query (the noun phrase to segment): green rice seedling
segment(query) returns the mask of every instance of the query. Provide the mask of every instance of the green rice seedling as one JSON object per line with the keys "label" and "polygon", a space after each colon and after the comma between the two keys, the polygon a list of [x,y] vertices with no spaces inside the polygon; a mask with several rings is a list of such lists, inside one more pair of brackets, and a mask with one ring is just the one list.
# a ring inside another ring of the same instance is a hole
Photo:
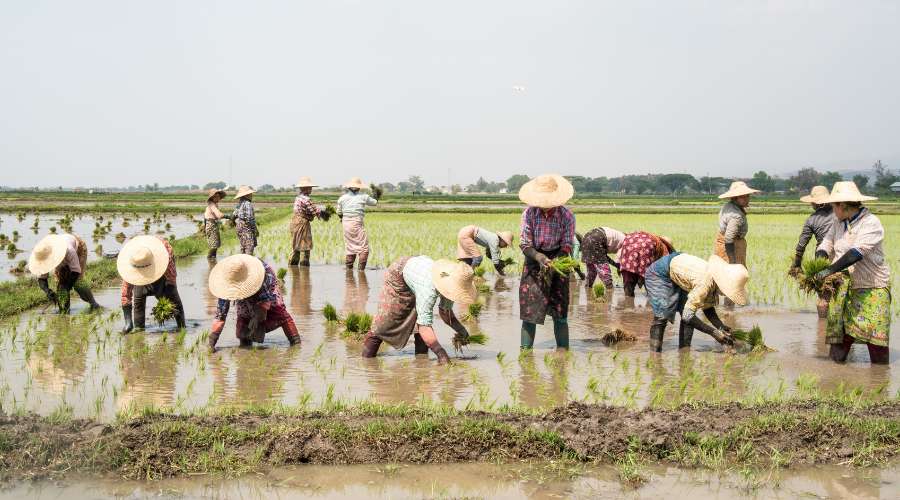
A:
{"label": "green rice seedling", "polygon": [[604,298],[607,290],[605,285],[602,281],[598,281],[593,285],[592,290],[594,297],[599,298]]}
{"label": "green rice seedling", "polygon": [[326,303],[323,309],[323,315],[328,322],[340,322],[341,319],[335,307],[331,303]]}
{"label": "green rice seedling", "polygon": [[329,221],[332,216],[336,214],[336,210],[334,206],[328,204],[320,213],[320,218],[324,221]]}
{"label": "green rice seedling", "polygon": [[455,335],[453,339],[453,343],[455,351],[460,351],[463,346],[472,344],[479,345],[485,345],[488,339],[486,335],[482,333],[474,333],[476,334],[471,334],[467,337],[463,337],[459,335]]}
{"label": "green rice seedling", "polygon": [[279,281],[283,282],[285,278],[287,273],[287,269],[285,268],[279,268],[277,272],[277,277]]}
{"label": "green rice seedling", "polygon": [[468,305],[467,312],[467,318],[472,319],[479,317],[482,311],[484,304],[480,302],[475,302]]}
{"label": "green rice seedling", "polygon": [[755,351],[756,348],[767,350],[771,349],[765,346],[763,336],[760,327],[754,324],[753,328],[748,331],[736,329],[731,331],[731,336],[735,339],[749,344]]}
{"label": "green rice seedling", "polygon": [[152,316],[159,326],[161,326],[168,320],[174,318],[176,311],[176,306],[172,301],[164,297],[160,297],[152,310]]}
{"label": "green rice seedling", "polygon": [[376,199],[380,199],[383,195],[383,189],[373,183],[369,185],[372,193],[372,196]]}
{"label": "green rice seedling", "polygon": [[478,293],[486,294],[491,292],[491,290],[490,286],[483,282],[478,282],[480,283],[476,283],[476,288]]}
{"label": "green rice seedling", "polygon": [[475,277],[483,277],[486,271],[486,269],[483,265],[479,265],[473,269],[473,273]]}
{"label": "green rice seedling", "polygon": [[839,275],[834,275],[830,276],[824,280],[817,280],[815,275],[831,266],[829,259],[822,257],[817,257],[810,259],[806,259],[802,262],[800,273],[795,273],[794,275],[801,289],[808,293],[833,292]]}
{"label": "green rice seedling", "polygon": [[361,335],[367,333],[371,327],[373,319],[370,315],[364,312],[363,313],[349,312],[344,320],[345,330],[345,334]]}

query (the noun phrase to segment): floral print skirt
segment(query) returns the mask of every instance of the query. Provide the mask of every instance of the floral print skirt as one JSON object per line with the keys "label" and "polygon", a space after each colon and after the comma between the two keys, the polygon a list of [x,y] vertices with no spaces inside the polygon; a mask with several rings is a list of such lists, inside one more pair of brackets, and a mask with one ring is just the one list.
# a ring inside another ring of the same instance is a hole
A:
{"label": "floral print skirt", "polygon": [[402,349],[407,343],[409,338],[416,329],[417,316],[415,295],[403,278],[403,269],[410,257],[402,257],[390,265],[385,274],[384,281],[380,296],[378,310],[373,320],[371,334],[398,349]]}
{"label": "floral print skirt", "polygon": [[[548,283],[541,274],[541,267],[539,263],[526,257],[519,288],[520,320],[530,323],[543,324],[547,315],[555,319],[566,318],[568,314],[570,278],[562,276],[555,272],[551,272],[551,279]],[[543,253],[552,260],[560,253],[559,249]]]}
{"label": "floral print skirt", "polygon": [[204,230],[206,237],[209,250],[217,250],[221,245],[221,239],[219,225],[219,221],[211,219],[206,219],[205,222]]}
{"label": "floral print skirt", "polygon": [[852,337],[858,342],[871,344],[879,346],[888,346],[891,321],[891,299],[890,288],[851,289],[850,279],[845,278],[829,303],[826,327],[826,343],[831,344],[842,344],[845,335]]}
{"label": "floral print skirt", "polygon": [[257,239],[254,233],[253,228],[251,225],[242,219],[237,219],[236,226],[237,233],[242,253],[246,254],[253,255],[255,248],[257,245]]}

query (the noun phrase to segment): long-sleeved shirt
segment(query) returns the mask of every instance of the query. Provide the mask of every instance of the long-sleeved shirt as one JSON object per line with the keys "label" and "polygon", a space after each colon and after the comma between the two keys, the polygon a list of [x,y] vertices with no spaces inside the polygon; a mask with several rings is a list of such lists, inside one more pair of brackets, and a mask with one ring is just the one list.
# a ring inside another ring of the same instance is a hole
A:
{"label": "long-sleeved shirt", "polygon": [[434,263],[432,259],[426,256],[418,256],[408,259],[402,271],[404,281],[416,297],[417,325],[432,326],[434,321],[433,312],[434,307],[437,303],[440,309],[451,310],[453,305],[452,301],[440,295],[433,282],[432,271]]}
{"label": "long-sleeved shirt", "polygon": [[[265,270],[265,276],[260,289],[253,295],[248,298],[234,301],[238,318],[245,319],[249,319],[253,317],[256,312],[257,307],[268,309],[284,304],[283,299],[279,290],[278,280],[275,273],[267,263],[263,262]],[[223,299],[219,299],[217,303],[217,308],[215,316],[215,320],[224,322],[227,318],[230,309],[231,301]]]}
{"label": "long-sleeved shirt", "polygon": [[479,245],[487,249],[487,251],[492,261],[495,266],[499,265],[500,261],[500,239],[497,234],[482,228],[478,227],[475,231],[473,239]]}
{"label": "long-sleeved shirt", "polygon": [[[57,270],[68,268],[69,272],[82,274],[82,268],[80,260],[78,256],[78,239],[72,234],[65,233],[60,236],[66,241],[66,253],[62,262],[57,266]],[[40,279],[49,279],[49,273],[47,273],[38,277]]]}
{"label": "long-sleeved shirt", "polygon": [[849,268],[852,289],[885,288],[890,286],[890,271],[885,261],[883,246],[884,229],[879,219],[864,207],[855,217],[847,221],[834,221],[830,230],[817,249],[824,251],[832,258],[832,262],[836,261],[849,251],[854,250],[861,254],[863,258]]}
{"label": "long-sleeved shirt", "polygon": [[622,232],[612,228],[603,226],[602,229],[603,229],[607,240],[607,249],[609,254],[617,254],[624,240],[626,235]]}
{"label": "long-sleeved shirt", "polygon": [[247,223],[252,230],[257,231],[257,226],[255,216],[255,212],[251,201],[245,199],[241,199],[235,208],[233,213],[234,219],[241,219]]}
{"label": "long-sleeved shirt", "polygon": [[820,245],[830,231],[835,219],[831,205],[824,205],[816,210],[805,221],[796,249],[796,253],[802,255],[805,251],[806,247],[813,236],[815,236],[817,246]]}
{"label": "long-sleeved shirt", "polygon": [[567,254],[572,254],[572,243],[575,239],[575,216],[567,207],[553,207],[546,215],[543,209],[536,207],[528,207],[522,214],[520,247],[523,251],[528,248],[533,248],[539,251],[549,251],[560,249]]}
{"label": "long-sleeved shirt", "polygon": [[216,202],[209,201],[203,217],[207,220],[219,220],[224,218],[224,214],[220,210]]}
{"label": "long-sleeved shirt", "polygon": [[[162,277],[167,284],[174,285],[177,283],[177,272],[174,251],[168,240],[162,237],[158,237],[163,243],[169,256],[169,259],[167,267]],[[133,302],[133,292],[135,286],[122,279],[121,291],[121,305],[131,305]]]}
{"label": "long-sleeved shirt", "polygon": [[301,215],[308,220],[311,221],[317,217],[320,212],[319,208],[315,206],[307,195],[303,194],[299,194],[295,199],[293,207],[293,211],[295,215]]}
{"label": "long-sleeved shirt", "polygon": [[736,239],[745,239],[749,228],[745,210],[733,201],[724,204],[720,210],[719,217],[719,230],[724,236],[725,243],[733,243]]}
{"label": "long-sleeved shirt", "polygon": [[336,214],[344,218],[362,218],[364,217],[367,206],[373,206],[377,205],[377,200],[366,193],[349,191],[341,196],[337,202]]}
{"label": "long-sleeved shirt", "polygon": [[707,269],[708,265],[707,261],[695,256],[687,254],[680,254],[671,259],[669,271],[669,277],[677,286],[689,293],[682,315],[683,320],[688,320],[695,315],[696,311],[716,306],[717,300],[717,286]]}

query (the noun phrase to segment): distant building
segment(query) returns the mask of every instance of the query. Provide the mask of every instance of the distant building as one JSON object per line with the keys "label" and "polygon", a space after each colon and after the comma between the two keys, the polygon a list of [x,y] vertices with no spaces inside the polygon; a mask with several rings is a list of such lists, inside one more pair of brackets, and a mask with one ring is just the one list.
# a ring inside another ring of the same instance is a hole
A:
{"label": "distant building", "polygon": [[890,188],[892,192],[896,193],[900,193],[900,181],[899,181],[890,185]]}

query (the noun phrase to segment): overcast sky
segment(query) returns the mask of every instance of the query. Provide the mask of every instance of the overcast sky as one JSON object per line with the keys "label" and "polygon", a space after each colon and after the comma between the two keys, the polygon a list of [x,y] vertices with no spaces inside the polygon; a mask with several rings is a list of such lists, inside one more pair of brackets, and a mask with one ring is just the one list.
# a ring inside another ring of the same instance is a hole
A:
{"label": "overcast sky", "polygon": [[550,1],[240,1],[74,1],[0,0],[0,185],[58,185],[201,184],[211,180],[284,186],[304,174],[325,185],[356,175],[375,181],[397,181],[417,172],[430,184],[470,183],[480,175],[499,181],[514,173],[538,174],[544,171],[593,176],[656,172],[687,172],[697,175],[749,175],[758,168],[781,173],[809,165],[824,168],[866,168],[878,157],[900,168],[900,127],[900,1]]}

